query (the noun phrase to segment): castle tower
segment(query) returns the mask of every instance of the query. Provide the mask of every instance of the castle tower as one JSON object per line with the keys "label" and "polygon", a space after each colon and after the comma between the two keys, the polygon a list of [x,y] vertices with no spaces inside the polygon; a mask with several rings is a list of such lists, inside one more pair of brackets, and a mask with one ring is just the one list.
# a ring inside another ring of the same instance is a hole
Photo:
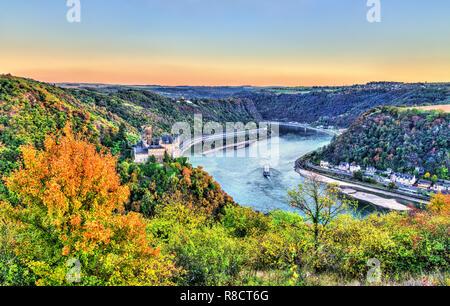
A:
{"label": "castle tower", "polygon": [[141,136],[142,144],[143,147],[149,147],[152,143],[152,127],[151,125],[147,125],[142,127],[142,132]]}

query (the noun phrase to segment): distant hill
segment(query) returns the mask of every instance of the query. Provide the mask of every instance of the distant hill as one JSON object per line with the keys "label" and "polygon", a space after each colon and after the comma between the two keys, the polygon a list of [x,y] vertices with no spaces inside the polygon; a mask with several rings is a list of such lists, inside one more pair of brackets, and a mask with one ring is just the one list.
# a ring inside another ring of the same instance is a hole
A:
{"label": "distant hill", "polygon": [[255,92],[240,93],[236,96],[251,99],[264,119],[294,121],[325,125],[330,125],[346,128],[368,110],[380,106],[424,106],[446,104],[450,104],[450,83],[424,84],[411,84],[382,82],[361,85],[338,87],[310,87],[266,89]]}
{"label": "distant hill", "polygon": [[148,85],[121,85],[99,84],[71,83],[61,83],[56,85],[64,88],[77,89],[81,89],[98,92],[109,93],[129,89],[150,91],[171,98],[179,98],[183,97],[187,99],[202,98],[225,99],[229,98],[238,93],[245,92],[251,92],[260,90],[260,87],[246,86],[170,86]]}
{"label": "distant hill", "polygon": [[312,162],[319,164],[321,160],[327,160],[334,164],[342,162],[354,162],[364,167],[373,166],[380,170],[392,169],[397,172],[414,174],[416,167],[424,167],[424,173],[428,172],[432,175],[436,174],[438,178],[449,179],[448,170],[450,166],[450,113],[433,110],[405,109],[390,107],[378,107],[366,113],[349,127],[346,132],[334,139],[331,144],[312,154]]}
{"label": "distant hill", "polygon": [[345,128],[367,111],[377,106],[395,106],[402,107],[450,104],[450,83],[414,83],[410,84],[397,82],[372,82],[367,84],[347,86],[312,86],[285,87],[223,86],[169,86],[147,85],[117,85],[69,83],[57,84],[65,88],[85,90],[98,93],[111,94],[128,90],[143,91],[150,91],[177,100],[182,98],[189,99],[222,99],[238,98],[246,101],[251,100],[255,107],[254,111],[258,112],[265,120],[295,121],[321,125],[330,125]]}

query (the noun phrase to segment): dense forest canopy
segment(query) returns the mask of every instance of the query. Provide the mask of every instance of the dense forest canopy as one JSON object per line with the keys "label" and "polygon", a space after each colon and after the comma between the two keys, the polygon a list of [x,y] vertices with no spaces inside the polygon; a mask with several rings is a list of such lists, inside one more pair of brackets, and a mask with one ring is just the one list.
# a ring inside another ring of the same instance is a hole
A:
{"label": "dense forest canopy", "polygon": [[[356,163],[363,167],[372,166],[380,170],[385,170],[389,168],[396,172],[414,174],[424,174],[428,173],[442,179],[449,179],[448,170],[450,166],[450,113],[439,111],[430,111],[415,109],[406,109],[391,107],[380,107],[367,112],[359,119],[344,133],[333,140],[331,144],[313,154],[312,161],[319,165],[321,160],[326,160],[336,165],[342,162]],[[416,171],[417,167],[423,167],[423,171]]]}

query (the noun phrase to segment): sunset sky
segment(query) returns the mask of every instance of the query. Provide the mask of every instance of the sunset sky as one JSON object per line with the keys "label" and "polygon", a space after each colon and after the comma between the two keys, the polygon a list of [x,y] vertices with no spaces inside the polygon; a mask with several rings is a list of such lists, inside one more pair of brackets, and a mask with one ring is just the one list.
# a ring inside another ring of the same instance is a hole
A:
{"label": "sunset sky", "polygon": [[382,0],[382,23],[370,23],[366,21],[367,0],[109,0],[82,0],[81,23],[69,23],[66,19],[66,0],[0,0],[0,72],[51,82],[74,82],[128,84],[194,85],[336,85],[383,81],[427,82],[450,81],[450,0],[421,1],[417,0]]}

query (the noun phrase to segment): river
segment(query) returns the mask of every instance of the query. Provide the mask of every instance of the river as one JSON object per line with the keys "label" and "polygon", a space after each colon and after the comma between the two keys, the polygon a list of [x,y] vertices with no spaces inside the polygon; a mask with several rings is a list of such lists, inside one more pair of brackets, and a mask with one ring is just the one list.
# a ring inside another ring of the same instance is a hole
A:
{"label": "river", "polygon": [[[287,190],[292,189],[305,180],[294,170],[294,163],[301,156],[330,143],[332,137],[327,134],[311,130],[305,130],[301,128],[280,126],[279,136],[271,138],[267,141],[256,142],[245,148],[237,149],[231,157],[224,157],[223,151],[205,155],[194,154],[194,148],[189,152],[185,153],[194,167],[201,166],[222,186],[223,190],[233,197],[236,202],[244,206],[250,206],[259,211],[266,212],[277,209],[289,211],[295,211],[286,200]],[[356,215],[364,216],[377,209],[371,205],[359,204]],[[266,179],[263,175],[263,169],[266,164],[271,165],[271,177]],[[280,148],[272,150],[272,146]]]}

